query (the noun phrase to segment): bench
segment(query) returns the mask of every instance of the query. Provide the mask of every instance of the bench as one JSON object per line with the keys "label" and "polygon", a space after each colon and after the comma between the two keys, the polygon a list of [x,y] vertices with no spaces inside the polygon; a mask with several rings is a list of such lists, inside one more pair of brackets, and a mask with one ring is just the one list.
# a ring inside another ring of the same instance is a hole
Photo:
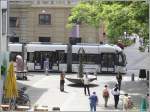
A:
{"label": "bench", "polygon": [[95,74],[97,73],[97,69],[96,68],[88,67],[83,67],[83,69],[84,73],[88,73]]}
{"label": "bench", "polygon": [[44,111],[48,112],[48,106],[38,106],[34,108],[34,111],[36,111],[40,112]]}
{"label": "bench", "polygon": [[26,70],[24,71],[16,71],[16,75],[17,79],[27,80],[27,76],[28,72]]}
{"label": "bench", "polygon": [[30,107],[28,106],[24,106],[18,105],[16,109],[18,111],[25,111],[30,109]]}
{"label": "bench", "polygon": [[10,107],[10,106],[6,104],[4,104],[0,105],[0,107],[1,107],[3,111],[8,111]]}

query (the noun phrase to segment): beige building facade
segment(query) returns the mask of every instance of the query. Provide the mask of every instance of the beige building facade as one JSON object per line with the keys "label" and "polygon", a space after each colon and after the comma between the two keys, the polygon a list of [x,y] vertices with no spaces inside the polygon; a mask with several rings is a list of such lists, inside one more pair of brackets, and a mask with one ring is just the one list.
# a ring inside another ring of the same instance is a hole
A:
{"label": "beige building facade", "polygon": [[[10,29],[9,33],[13,35],[10,40],[10,41],[29,42],[37,42],[41,41],[41,42],[45,41],[57,43],[68,43],[71,36],[72,29],[67,27],[68,18],[70,14],[71,8],[72,8],[78,3],[74,1],[76,0],[10,0],[10,5],[9,3],[10,9]],[[100,33],[98,33],[103,31],[102,27],[100,32],[99,30],[93,27],[83,24],[81,26],[80,24],[79,35],[83,43],[98,43],[104,40],[100,39],[104,36]]]}

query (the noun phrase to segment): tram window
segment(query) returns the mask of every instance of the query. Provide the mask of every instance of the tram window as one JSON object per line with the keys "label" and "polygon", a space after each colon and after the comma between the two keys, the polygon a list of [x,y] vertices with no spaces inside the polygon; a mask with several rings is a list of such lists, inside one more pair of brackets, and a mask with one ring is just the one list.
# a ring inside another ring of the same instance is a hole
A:
{"label": "tram window", "polygon": [[107,66],[107,54],[102,54],[101,59],[101,65],[103,66]]}
{"label": "tram window", "polygon": [[125,60],[126,60],[124,55],[120,53],[118,55],[118,65],[120,66],[124,66],[125,64]]}
{"label": "tram window", "polygon": [[41,63],[41,53],[39,52],[35,52],[35,61],[34,59],[35,63]]}
{"label": "tram window", "polygon": [[[60,55],[58,56],[59,60],[59,63],[66,63],[66,53],[62,52],[60,52],[56,55]],[[58,61],[57,59],[56,61]]]}
{"label": "tram window", "polygon": [[66,54],[63,54],[63,55],[60,60],[60,63],[66,63],[67,62],[67,58]]}
{"label": "tram window", "polygon": [[101,57],[101,65],[104,67],[113,67],[115,63],[115,59],[114,61],[115,57],[114,59],[114,54],[104,53],[106,54],[102,54]]}
{"label": "tram window", "polygon": [[27,61],[32,62],[34,62],[34,53],[32,52],[28,52],[27,55]]}
{"label": "tram window", "polygon": [[108,54],[108,67],[110,67],[114,66],[114,58],[113,54]]}
{"label": "tram window", "polygon": [[98,55],[96,54],[86,54],[85,57],[85,63],[93,64],[97,64],[98,62]]}
{"label": "tram window", "polygon": [[79,62],[79,55],[74,53],[72,55],[72,63],[74,64],[78,64]]}

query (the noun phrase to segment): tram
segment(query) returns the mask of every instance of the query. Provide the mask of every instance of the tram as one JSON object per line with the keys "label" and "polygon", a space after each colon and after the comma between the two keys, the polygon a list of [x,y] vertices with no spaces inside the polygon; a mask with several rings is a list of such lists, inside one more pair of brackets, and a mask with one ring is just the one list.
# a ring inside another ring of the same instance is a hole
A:
{"label": "tram", "polygon": [[[10,45],[9,43],[10,56],[11,58],[15,58],[15,56],[19,54],[23,56],[27,61],[27,65],[28,71],[43,71],[44,69],[44,61],[47,57],[49,60],[49,69],[53,71],[67,71],[68,61],[67,62],[68,56],[71,56],[71,64],[72,72],[78,72],[79,62],[79,50],[81,47],[84,51],[84,55],[83,64],[84,72],[93,72],[95,71],[101,73],[117,73],[118,71],[122,73],[125,73],[126,71],[126,57],[122,49],[119,47],[115,45],[102,44],[82,44],[72,45],[71,48],[71,55],[68,55],[68,45],[60,44],[40,43],[29,43],[24,46],[23,44],[11,43]],[[26,51],[26,55],[25,56],[24,51]]]}

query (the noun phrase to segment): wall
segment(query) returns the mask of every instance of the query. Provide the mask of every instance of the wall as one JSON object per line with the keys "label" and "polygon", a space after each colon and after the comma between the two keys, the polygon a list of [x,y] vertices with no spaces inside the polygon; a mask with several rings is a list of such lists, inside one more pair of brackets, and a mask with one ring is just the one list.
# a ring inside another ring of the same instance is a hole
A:
{"label": "wall", "polygon": [[[68,43],[68,40],[71,35],[71,29],[66,28],[67,22],[68,21],[67,19],[70,13],[72,6],[52,6],[46,5],[48,6],[31,5],[27,5],[21,6],[11,5],[11,9],[10,14],[11,17],[15,16],[20,18],[19,23],[20,24],[18,28],[11,28],[10,32],[15,32],[18,37],[19,35],[20,39],[20,40],[37,41],[39,37],[51,37],[51,42],[55,42]],[[100,42],[98,30],[94,28],[84,24],[80,26],[80,37],[82,38],[83,42],[96,43]],[[39,25],[39,20],[38,22],[39,16],[39,14],[43,14],[41,13],[51,14],[52,24],[50,25]]]}

